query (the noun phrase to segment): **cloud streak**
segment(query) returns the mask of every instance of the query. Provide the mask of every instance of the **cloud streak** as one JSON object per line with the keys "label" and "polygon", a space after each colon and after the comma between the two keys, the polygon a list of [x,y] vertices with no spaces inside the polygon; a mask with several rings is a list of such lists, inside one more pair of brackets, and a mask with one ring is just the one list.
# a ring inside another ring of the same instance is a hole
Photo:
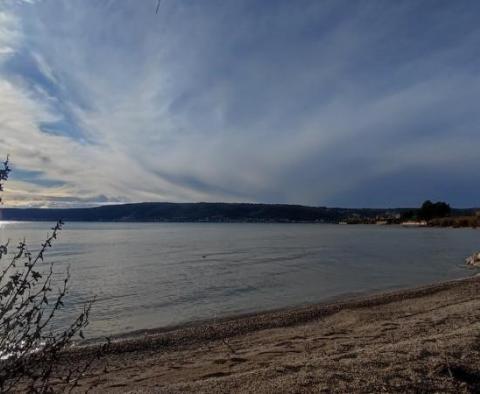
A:
{"label": "cloud streak", "polygon": [[380,2],[266,2],[242,1],[176,2],[164,0],[157,16],[154,2],[118,1],[44,1],[34,2],[8,1],[0,13],[0,143],[3,151],[10,153],[18,174],[9,184],[5,200],[12,205],[56,206],[139,201],[247,201],[301,203],[316,205],[381,206],[416,205],[426,198],[444,199],[461,206],[480,205],[474,186],[480,181],[477,149],[480,139],[477,103],[480,90],[478,41],[480,33],[474,16],[479,7],[473,2],[404,2],[395,4]]}

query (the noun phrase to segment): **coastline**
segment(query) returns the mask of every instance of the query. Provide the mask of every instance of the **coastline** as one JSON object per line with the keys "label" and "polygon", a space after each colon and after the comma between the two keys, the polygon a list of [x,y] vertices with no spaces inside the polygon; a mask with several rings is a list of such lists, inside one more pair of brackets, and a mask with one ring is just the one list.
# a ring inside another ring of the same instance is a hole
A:
{"label": "coastline", "polygon": [[[480,371],[480,349],[472,345],[480,333],[480,275],[403,290],[390,291],[371,295],[353,297],[332,302],[193,323],[180,326],[132,333],[128,336],[115,339],[106,358],[110,366],[108,373],[102,373],[99,365],[81,381],[81,385],[93,385],[96,391],[214,392],[252,392],[307,392],[322,387],[331,391],[356,391],[381,390],[380,382],[392,390],[435,390],[469,392],[474,383],[445,372],[445,363],[471,375]],[[73,360],[80,360],[93,351],[96,346],[71,349],[68,356]],[[134,371],[141,378],[127,379],[125,372]],[[401,370],[393,365],[404,359],[406,363]],[[385,360],[377,366],[380,353]],[[421,371],[429,368],[428,375]],[[342,375],[337,372],[346,368]]]}
{"label": "coastline", "polygon": [[[334,296],[327,300],[322,302],[273,309],[232,315],[217,318],[203,319],[163,327],[135,330],[112,336],[111,352],[135,351],[158,346],[163,348],[225,338],[234,335],[239,335],[266,329],[287,327],[319,319],[348,309],[367,308],[398,301],[430,295],[453,288],[463,283],[474,282],[480,282],[480,273],[472,276],[449,280],[420,286],[375,292],[362,292]],[[86,347],[91,345],[96,346],[95,342],[101,341],[102,338],[92,338],[92,343],[85,342]],[[208,328],[215,328],[215,332],[208,333]],[[80,344],[79,349],[85,347]],[[233,327],[236,332],[231,332]]]}

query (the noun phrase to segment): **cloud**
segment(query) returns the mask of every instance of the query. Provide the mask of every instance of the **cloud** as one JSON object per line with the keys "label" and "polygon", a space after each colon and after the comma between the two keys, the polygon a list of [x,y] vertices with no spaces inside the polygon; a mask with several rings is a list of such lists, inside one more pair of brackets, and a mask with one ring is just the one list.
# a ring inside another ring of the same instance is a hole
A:
{"label": "cloud", "polygon": [[14,47],[17,45],[20,38],[19,33],[18,26],[18,22],[17,18],[9,13],[0,10],[0,61],[13,54],[14,52]]}
{"label": "cloud", "polygon": [[[476,147],[480,141],[476,100],[480,91],[478,43],[480,32],[474,17],[477,6],[448,3],[318,2],[291,3],[223,2],[181,3],[165,0],[157,16],[154,5],[127,0],[95,2],[74,1],[10,2],[0,10],[0,141],[2,150],[10,153],[18,175],[10,184],[5,200],[16,205],[84,204],[122,201],[250,201],[340,205],[387,206],[416,204],[433,196],[463,205],[479,205],[466,182],[479,183]],[[424,181],[425,177],[444,180],[445,184]],[[448,185],[464,191],[456,194]],[[377,193],[386,188],[396,193]],[[28,171],[38,174],[29,179]]]}

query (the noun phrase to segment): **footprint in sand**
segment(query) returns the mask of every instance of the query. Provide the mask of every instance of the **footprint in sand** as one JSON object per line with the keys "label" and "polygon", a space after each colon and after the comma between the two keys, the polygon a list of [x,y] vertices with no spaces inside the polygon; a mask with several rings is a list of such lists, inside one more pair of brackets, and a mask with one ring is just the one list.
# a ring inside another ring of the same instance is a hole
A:
{"label": "footprint in sand", "polygon": [[283,341],[285,342],[281,342],[274,345],[276,347],[281,347],[285,346],[288,347],[292,347],[292,343],[289,341]]}
{"label": "footprint in sand", "polygon": [[210,373],[202,376],[203,379],[214,378],[218,377],[222,377],[231,375],[231,373],[225,372],[217,372],[213,373]]}
{"label": "footprint in sand", "polygon": [[230,361],[234,363],[240,363],[247,362],[248,360],[248,359],[237,357],[233,357],[229,359],[231,360]]}

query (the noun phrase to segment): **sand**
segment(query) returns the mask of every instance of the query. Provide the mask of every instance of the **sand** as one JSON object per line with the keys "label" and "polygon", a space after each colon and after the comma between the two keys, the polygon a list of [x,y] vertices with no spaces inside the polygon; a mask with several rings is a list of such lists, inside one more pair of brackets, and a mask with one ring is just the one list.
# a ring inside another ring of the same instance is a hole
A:
{"label": "sand", "polygon": [[[246,316],[214,322],[205,322],[168,330],[151,331],[114,342],[108,355],[93,367],[80,382],[79,392],[89,388],[95,392],[224,393],[397,392],[480,392],[480,277],[476,277],[408,290],[394,292],[331,303]],[[71,353],[70,358],[76,360],[87,356],[89,348]]]}

